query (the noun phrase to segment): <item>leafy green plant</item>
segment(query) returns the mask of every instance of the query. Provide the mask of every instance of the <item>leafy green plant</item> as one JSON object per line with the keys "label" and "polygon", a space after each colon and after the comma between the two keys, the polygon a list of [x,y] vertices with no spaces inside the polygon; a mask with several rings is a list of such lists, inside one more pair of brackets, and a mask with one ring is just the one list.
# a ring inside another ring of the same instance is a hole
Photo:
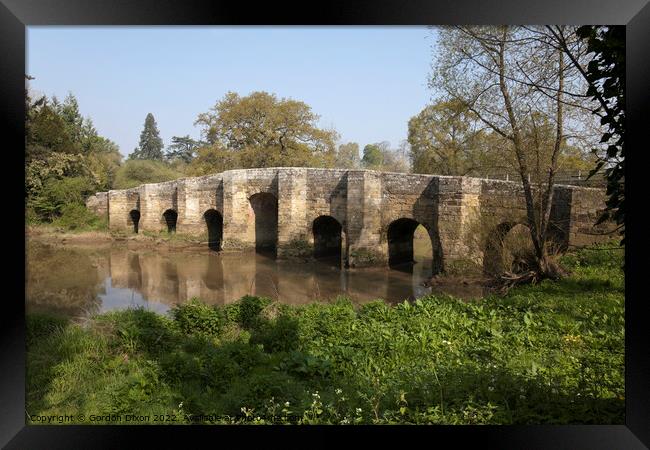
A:
{"label": "leafy green plant", "polygon": [[232,304],[213,307],[195,300],[174,308],[169,317],[140,309],[101,314],[82,324],[39,315],[27,316],[27,410],[28,414],[88,414],[100,411],[145,414],[151,412],[214,415],[211,419],[178,418],[175,423],[412,424],[521,424],[624,423],[624,284],[620,251],[596,247],[565,256],[564,263],[573,267],[569,278],[514,288],[505,296],[487,296],[479,302],[466,302],[449,296],[428,296],[392,307],[380,301],[358,306],[345,299],[327,303],[280,307],[268,299],[248,296]]}

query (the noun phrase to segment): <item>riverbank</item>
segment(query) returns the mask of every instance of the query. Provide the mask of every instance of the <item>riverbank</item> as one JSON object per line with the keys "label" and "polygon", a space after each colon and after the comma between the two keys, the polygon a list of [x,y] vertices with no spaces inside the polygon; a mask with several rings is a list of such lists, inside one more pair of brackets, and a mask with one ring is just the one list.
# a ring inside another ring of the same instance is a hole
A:
{"label": "riverbank", "polygon": [[162,232],[161,233],[145,232],[134,234],[128,234],[119,231],[97,230],[66,231],[50,225],[31,225],[26,227],[26,239],[58,247],[63,246],[96,246],[121,245],[134,249],[177,250],[192,250],[209,251],[208,242],[200,237],[191,236],[178,233],[171,234]]}
{"label": "riverbank", "polygon": [[248,296],[230,305],[213,307],[196,301],[175,307],[169,317],[140,309],[103,314],[77,323],[42,315],[27,316],[27,422],[40,424],[43,416],[72,414],[72,423],[311,423],[560,424],[573,423],[624,424],[624,277],[621,268],[622,250],[585,249],[562,258],[573,274],[564,280],[513,289],[506,297],[488,296],[480,302],[465,302],[452,297],[429,296],[393,307],[379,301],[359,306],[343,299],[333,303],[292,306]]}

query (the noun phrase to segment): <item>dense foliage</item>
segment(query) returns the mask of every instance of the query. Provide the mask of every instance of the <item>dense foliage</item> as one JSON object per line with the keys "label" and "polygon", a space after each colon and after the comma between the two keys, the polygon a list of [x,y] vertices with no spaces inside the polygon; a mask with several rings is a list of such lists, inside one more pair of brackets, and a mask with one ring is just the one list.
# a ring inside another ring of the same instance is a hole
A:
{"label": "dense foliage", "polygon": [[[620,243],[624,244],[625,228],[625,186],[624,182],[625,162],[625,26],[584,26],[577,29],[577,34],[587,42],[587,50],[594,55],[583,74],[589,83],[587,94],[600,105],[593,112],[601,117],[601,124],[608,126],[600,142],[608,145],[606,154],[600,157],[595,171],[605,166],[605,173],[608,181],[607,188],[607,209],[600,220],[614,219],[620,227],[623,238]],[[565,47],[570,56],[574,59],[569,49]]]}
{"label": "dense foliage", "polygon": [[124,162],[118,170],[116,174],[115,181],[113,185],[113,189],[126,189],[138,186],[145,183],[154,183],[172,180],[180,177],[184,174],[175,170],[167,164],[161,161],[132,159]]}
{"label": "dense foliage", "polygon": [[[408,141],[410,145],[409,151],[413,173],[425,173],[445,175],[477,176],[481,177],[510,175],[513,180],[518,179],[516,155],[509,142],[497,133],[484,126],[475,114],[457,100],[441,100],[424,108],[419,114],[411,118],[408,123]],[[523,146],[531,161],[538,159],[549,162],[554,143],[554,124],[540,114],[536,114],[531,120],[522,120],[522,134]],[[565,137],[561,143],[561,151],[558,156],[557,165],[558,173],[576,174],[581,170],[586,176],[596,165],[596,156],[578,146],[570,144]],[[546,174],[532,173],[533,179]]]}
{"label": "dense foliage", "polygon": [[27,316],[27,412],[30,423],[38,423],[38,414],[73,414],[74,422],[90,423],[92,415],[121,415],[121,422],[105,417],[100,423],[125,423],[124,414],[150,415],[150,423],[382,423],[479,424],[580,423],[624,423],[624,278],[621,270],[622,250],[601,248],[586,249],[563,259],[574,275],[561,281],[514,289],[505,297],[488,297],[479,302],[468,302],[449,297],[431,296],[393,307],[377,301],[356,308],[347,300],[296,307],[278,304],[262,298],[246,297],[231,305],[213,307],[194,301],[174,308],[170,317],[139,309],[97,315],[84,326],[41,315]]}
{"label": "dense foliage", "polygon": [[131,159],[155,160],[160,161],[163,159],[163,142],[160,136],[155,119],[152,113],[148,113],[145,120],[138,147],[134,149],[130,156]]}
{"label": "dense foliage", "polygon": [[121,159],[118,147],[111,141],[99,135],[90,119],[81,116],[76,98],[70,93],[61,104],[55,97],[50,100],[45,97],[33,100],[26,94],[26,184],[25,188],[27,220],[33,222],[57,222],[65,228],[90,226],[98,228],[100,220],[85,210],[84,201],[88,195],[95,192],[109,189],[113,184]]}
{"label": "dense foliage", "polygon": [[335,131],[322,129],[317,126],[318,115],[311,111],[311,107],[303,102],[291,99],[278,99],[275,95],[264,92],[254,92],[247,96],[241,97],[238,93],[229,92],[208,112],[200,114],[195,123],[200,126],[202,135],[208,145],[200,151],[197,158],[192,164],[192,170],[196,173],[236,168],[294,166],[333,167],[336,150],[335,144],[339,136]]}

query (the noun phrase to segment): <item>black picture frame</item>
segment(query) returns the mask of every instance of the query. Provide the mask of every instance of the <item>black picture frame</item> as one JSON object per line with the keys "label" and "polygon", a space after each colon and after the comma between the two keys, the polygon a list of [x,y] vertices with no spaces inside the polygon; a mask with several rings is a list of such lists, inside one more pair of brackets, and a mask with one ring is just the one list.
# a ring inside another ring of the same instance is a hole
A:
{"label": "black picture frame", "polygon": [[[441,438],[456,445],[471,442],[484,448],[623,449],[649,448],[650,444],[650,348],[646,323],[649,318],[642,284],[646,250],[641,223],[643,164],[641,156],[647,147],[644,126],[650,116],[650,7],[647,0],[545,0],[462,0],[439,2],[421,0],[339,1],[291,4],[234,2],[198,0],[175,2],[168,0],[115,1],[83,0],[0,0],[0,122],[7,127],[2,139],[3,158],[11,157],[3,172],[3,220],[6,250],[9,243],[14,245],[5,258],[13,272],[6,273],[5,279],[14,290],[4,296],[1,331],[0,376],[2,380],[0,402],[0,444],[9,448],[110,448],[134,446],[137,438],[145,438],[151,446],[158,440],[164,447],[184,445],[198,437],[209,438],[212,445],[224,444],[223,437],[238,438],[232,445],[240,445],[253,439],[276,439],[291,444],[286,433],[299,434],[300,445],[312,445],[315,433],[319,444],[340,442],[341,438],[363,434],[362,438],[404,444],[406,437],[420,438],[427,444],[439,444]],[[454,24],[609,24],[626,26],[627,102],[628,151],[626,167],[626,362],[626,425],[525,426],[339,427],[243,427],[169,426],[147,427],[110,426],[25,426],[25,370],[24,319],[25,266],[15,262],[25,260],[25,241],[17,239],[24,230],[24,198],[20,193],[24,185],[24,152],[24,102],[26,47],[26,27],[33,25],[395,25],[437,25]]]}

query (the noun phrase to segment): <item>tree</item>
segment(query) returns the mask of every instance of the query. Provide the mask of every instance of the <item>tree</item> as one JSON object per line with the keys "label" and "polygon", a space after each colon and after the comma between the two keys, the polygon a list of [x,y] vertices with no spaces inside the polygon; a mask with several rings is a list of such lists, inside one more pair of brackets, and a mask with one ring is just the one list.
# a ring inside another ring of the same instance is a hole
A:
{"label": "tree", "polygon": [[202,138],[218,152],[226,151],[236,153],[241,167],[304,166],[329,167],[334,165],[335,145],[338,135],[334,130],[324,130],[316,126],[319,116],[312,112],[311,107],[302,102],[290,99],[278,99],[275,95],[264,92],[254,92],[244,97],[229,91],[210,111],[200,114],[195,123],[201,127]]}
{"label": "tree", "polygon": [[363,157],[361,162],[364,168],[374,170],[380,170],[383,165],[384,161],[384,152],[385,148],[381,148],[381,144],[369,144],[364,147],[363,153]]}
{"label": "tree", "polygon": [[438,102],[423,109],[418,115],[411,118],[408,124],[408,141],[410,145],[410,154],[414,173],[431,173],[443,175],[458,175],[479,174],[487,169],[484,157],[491,152],[482,145],[481,139],[485,133],[477,117],[461,102],[457,100],[449,100]]}
{"label": "tree", "polygon": [[143,131],[141,132],[139,145],[130,156],[131,159],[137,159],[154,160],[163,161],[163,143],[158,130],[156,122],[152,114],[148,113],[145,120]]}
{"label": "tree", "polygon": [[359,168],[361,162],[359,154],[359,144],[352,142],[340,145],[336,156],[335,167],[340,168],[354,169]]}
{"label": "tree", "polygon": [[126,189],[138,186],[147,183],[155,183],[167,181],[179,178],[181,174],[173,170],[164,163],[160,161],[148,160],[127,160],[118,170],[115,176],[114,189]]}
{"label": "tree", "polygon": [[207,175],[214,173],[219,173],[228,170],[245,167],[240,160],[241,154],[238,152],[230,151],[215,144],[215,145],[198,148],[196,156],[187,167],[187,174],[195,176]]}
{"label": "tree", "polygon": [[[553,38],[544,27],[473,26],[444,28],[439,32],[439,48],[437,69],[432,77],[430,85],[441,90],[450,99],[459,102],[476,116],[482,123],[509,143],[516,158],[518,172],[523,186],[528,222],[534,249],[534,263],[532,280],[548,277],[556,278],[561,275],[561,269],[549,258],[547,245],[552,194],[559,159],[566,137],[577,133],[570,129],[570,124],[584,124],[584,83],[572,66],[568,65],[565,54],[554,42]],[[554,131],[551,139],[541,139],[541,129],[545,123],[552,123]],[[583,120],[568,120],[578,116]]]}
{"label": "tree", "polygon": [[615,220],[622,236],[621,245],[625,244],[625,185],[624,181],[625,161],[625,28],[621,26],[583,26],[577,29],[575,33],[587,47],[586,52],[592,56],[590,59],[581,58],[581,54],[561,27],[547,26],[550,32],[572,63],[587,82],[586,94],[598,105],[592,112],[607,129],[603,132],[600,143],[607,145],[606,152],[600,152],[598,147],[594,151],[598,158],[597,163],[590,176],[604,166],[607,183],[607,208],[599,219],[598,223],[611,219]]}
{"label": "tree", "polygon": [[171,139],[172,143],[167,146],[165,157],[169,160],[179,159],[187,163],[190,163],[194,157],[197,149],[205,145],[205,143],[200,141],[194,140],[188,135],[182,137],[174,136]]}
{"label": "tree", "polygon": [[369,144],[364,147],[363,153],[363,157],[361,161],[362,167],[366,169],[393,172],[408,172],[410,168],[408,153],[408,143],[404,141],[398,149],[392,149],[389,141],[383,141],[378,143]]}
{"label": "tree", "polygon": [[40,158],[50,152],[76,154],[81,152],[81,148],[78,142],[75,142],[69,132],[65,122],[58,114],[55,108],[49,105],[46,98],[39,103],[30,108],[26,139],[26,155],[28,161],[34,158]]}
{"label": "tree", "polygon": [[27,89],[25,93],[26,111],[25,123],[26,165],[26,180],[25,187],[27,214],[31,219],[53,221],[68,213],[74,212],[70,219],[86,218],[91,217],[77,214],[85,208],[83,201],[85,197],[93,191],[110,189],[116,172],[121,162],[121,155],[116,144],[98,134],[89,118],[84,120],[79,111],[78,103],[73,95],[69,94],[62,104],[53,97],[51,101],[44,96],[32,102]]}
{"label": "tree", "polygon": [[384,150],[382,151],[383,155],[383,162],[381,170],[392,172],[400,172],[405,173],[410,172],[411,166],[409,156],[409,148],[408,141],[404,140],[398,148],[394,149],[389,146]]}
{"label": "tree", "polygon": [[65,123],[69,135],[73,141],[81,142],[84,132],[83,127],[84,121],[79,111],[79,107],[77,99],[72,93],[68,93],[62,104],[57,102],[56,107],[57,113]]}

